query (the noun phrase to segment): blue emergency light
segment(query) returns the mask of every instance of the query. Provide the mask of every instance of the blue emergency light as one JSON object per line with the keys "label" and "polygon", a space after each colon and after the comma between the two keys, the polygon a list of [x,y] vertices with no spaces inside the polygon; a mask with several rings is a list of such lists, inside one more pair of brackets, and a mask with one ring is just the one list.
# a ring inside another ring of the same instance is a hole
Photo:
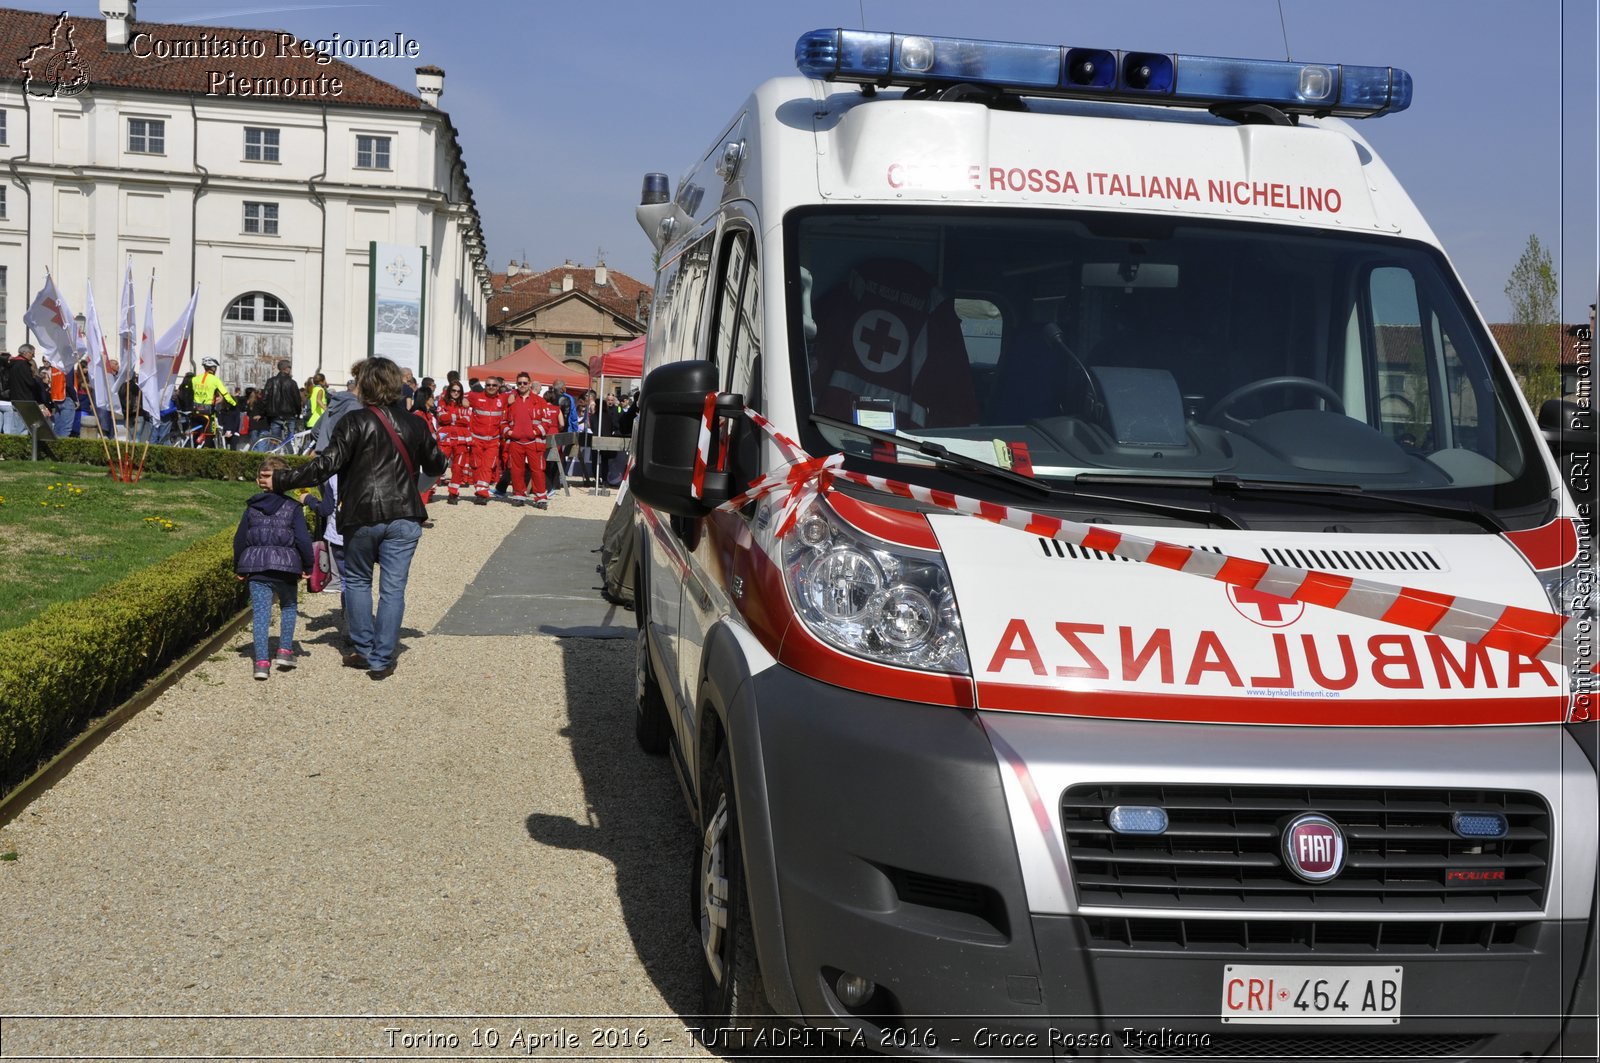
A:
{"label": "blue emergency light", "polygon": [[1399,68],[1224,58],[910,35],[840,29],[819,29],[803,35],[796,44],[796,67],[809,78],[880,86],[925,87],[975,85],[1023,95],[1095,99],[1203,108],[1263,103],[1294,114],[1370,117],[1405,110],[1412,100],[1412,78]]}

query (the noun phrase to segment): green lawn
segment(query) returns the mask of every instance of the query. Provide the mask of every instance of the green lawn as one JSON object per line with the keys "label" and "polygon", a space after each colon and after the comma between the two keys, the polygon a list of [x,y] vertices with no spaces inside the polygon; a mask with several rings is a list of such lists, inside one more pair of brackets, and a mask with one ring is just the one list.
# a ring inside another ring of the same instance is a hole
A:
{"label": "green lawn", "polygon": [[152,474],[132,485],[113,481],[105,470],[86,466],[10,461],[0,463],[0,632],[17,627],[55,603],[80,599],[138,569],[170,556],[197,539],[237,524],[245,502],[257,489],[249,482],[180,479]]}

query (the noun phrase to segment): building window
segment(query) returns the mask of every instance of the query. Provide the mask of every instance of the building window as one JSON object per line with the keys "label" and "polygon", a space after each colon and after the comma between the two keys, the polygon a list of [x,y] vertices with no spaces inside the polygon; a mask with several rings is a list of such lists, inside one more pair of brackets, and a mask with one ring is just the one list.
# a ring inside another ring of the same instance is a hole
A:
{"label": "building window", "polygon": [[356,167],[364,169],[377,169],[386,170],[390,168],[390,150],[391,138],[383,136],[357,135]]}
{"label": "building window", "polygon": [[7,145],[7,111],[0,109],[0,145]]}
{"label": "building window", "polygon": [[230,303],[225,312],[225,321],[288,325],[292,323],[292,318],[285,304],[274,296],[261,292],[251,292],[237,298]]}
{"label": "building window", "polygon": [[7,190],[6,186],[0,185],[0,219],[5,219],[7,216],[7,205],[6,198]]}
{"label": "building window", "polygon": [[253,202],[246,201],[244,205],[244,226],[243,230],[246,234],[265,235],[278,235],[279,204],[275,203]]}
{"label": "building window", "polygon": [[244,131],[244,161],[265,162],[280,162],[280,130],[274,128],[246,127]]}
{"label": "building window", "polygon": [[165,147],[165,125],[164,120],[131,118],[128,121],[128,152],[135,153],[163,155]]}
{"label": "building window", "polygon": [[565,341],[565,357],[570,358],[581,358],[583,354],[583,342],[578,340]]}

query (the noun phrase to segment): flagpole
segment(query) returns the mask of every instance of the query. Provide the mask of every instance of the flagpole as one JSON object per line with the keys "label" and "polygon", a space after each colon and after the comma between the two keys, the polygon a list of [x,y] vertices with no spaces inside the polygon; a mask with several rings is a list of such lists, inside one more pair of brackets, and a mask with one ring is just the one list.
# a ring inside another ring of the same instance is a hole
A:
{"label": "flagpole", "polygon": [[[108,470],[113,469],[111,450],[102,430],[95,401],[95,396],[92,379],[88,379],[87,372],[81,382],[88,387],[90,409],[94,416],[97,435],[101,438],[104,453],[107,459]],[[80,338],[84,341],[84,350],[88,351],[87,324],[86,320],[84,336],[78,336],[74,321],[74,372],[75,386],[78,382],[77,373],[77,355],[76,340]],[[92,285],[86,285],[86,293],[85,310],[94,308],[88,305],[92,302]],[[105,366],[104,357],[102,357],[101,364],[103,376]],[[104,348],[102,342],[102,353]]]}
{"label": "flagpole", "polygon": [[[156,429],[152,427],[140,457],[138,470],[134,478],[136,482],[142,478],[142,472]],[[141,339],[150,344],[153,363],[151,370],[156,373],[156,381],[160,384],[160,375],[158,365],[158,356],[154,349],[155,336],[142,336]],[[152,268],[150,287],[150,295],[147,305],[147,324],[149,324],[150,308],[153,303],[153,293],[155,272]],[[141,404],[144,398],[142,384],[140,388]],[[158,424],[160,419],[160,410],[155,411]],[[159,407],[160,392],[158,388],[157,397],[157,403]]]}
{"label": "flagpole", "polygon": [[115,384],[109,372],[109,354],[102,331],[101,340],[101,370],[108,399],[107,415],[111,425],[111,444],[116,456],[116,463],[113,469],[113,474],[116,478],[121,479],[122,450],[121,441],[117,436],[117,409],[119,398]]}

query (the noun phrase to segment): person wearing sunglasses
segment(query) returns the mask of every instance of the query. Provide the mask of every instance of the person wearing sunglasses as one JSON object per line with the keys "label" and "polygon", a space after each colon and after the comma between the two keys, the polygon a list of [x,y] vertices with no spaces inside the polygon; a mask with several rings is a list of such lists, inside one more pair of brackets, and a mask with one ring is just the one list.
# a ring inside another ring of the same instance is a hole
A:
{"label": "person wearing sunglasses", "polygon": [[435,421],[439,445],[449,461],[449,466],[438,484],[447,491],[447,504],[458,505],[460,484],[472,482],[470,459],[471,449],[471,409],[465,404],[465,392],[458,380],[448,385],[435,409]]}
{"label": "person wearing sunglasses", "polygon": [[499,480],[501,461],[501,449],[505,428],[505,419],[509,404],[501,389],[501,383],[496,377],[485,381],[483,391],[469,392],[465,397],[470,413],[470,460],[474,484],[475,504],[487,505],[491,491]]}
{"label": "person wearing sunglasses", "polygon": [[518,375],[512,404],[507,417],[507,458],[513,493],[512,504],[519,507],[530,502],[535,508],[548,509],[548,497],[544,467],[547,429],[553,408],[541,396],[526,373]]}

